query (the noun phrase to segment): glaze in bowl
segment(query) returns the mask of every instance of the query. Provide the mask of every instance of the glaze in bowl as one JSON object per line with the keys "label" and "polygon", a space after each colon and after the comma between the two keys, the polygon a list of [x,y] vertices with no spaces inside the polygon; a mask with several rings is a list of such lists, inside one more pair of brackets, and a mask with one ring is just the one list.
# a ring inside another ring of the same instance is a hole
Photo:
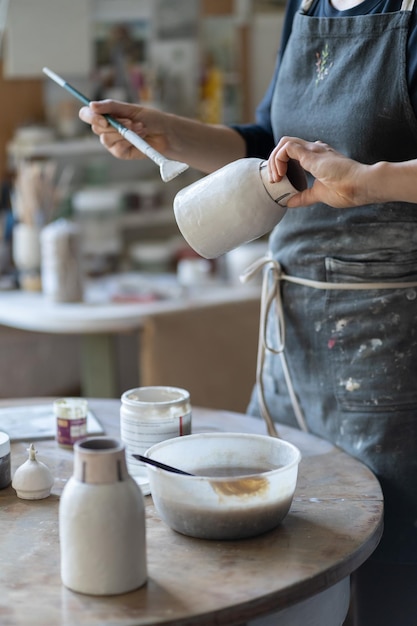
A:
{"label": "glaze in bowl", "polygon": [[147,457],[195,475],[191,476],[177,474],[152,466],[147,467],[152,498],[158,515],[169,527],[182,534],[198,538],[218,540],[235,540],[259,535],[278,526],[288,513],[293,499],[301,454],[295,446],[281,439],[261,435],[238,433],[203,433],[169,439],[154,445],[145,452]]}

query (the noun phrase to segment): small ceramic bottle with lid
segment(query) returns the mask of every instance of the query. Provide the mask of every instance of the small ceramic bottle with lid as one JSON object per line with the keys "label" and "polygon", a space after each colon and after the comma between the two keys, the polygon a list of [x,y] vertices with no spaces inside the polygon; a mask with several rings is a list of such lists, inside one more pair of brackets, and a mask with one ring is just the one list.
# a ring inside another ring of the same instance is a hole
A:
{"label": "small ceramic bottle with lid", "polygon": [[63,584],[73,591],[94,595],[112,595],[126,593],[143,585],[147,577],[145,518],[143,497],[140,489],[127,472],[124,445],[109,437],[90,437],[74,444],[74,471],[62,493],[59,510],[59,528],[61,552],[61,576]]}
{"label": "small ceramic bottle with lid", "polygon": [[16,471],[13,478],[12,486],[16,491],[18,497],[22,499],[31,500],[37,500],[45,498],[49,496],[54,483],[54,479],[48,467],[42,462],[37,460],[36,455],[36,451],[33,443],[31,443],[28,450],[29,455],[27,460]]}

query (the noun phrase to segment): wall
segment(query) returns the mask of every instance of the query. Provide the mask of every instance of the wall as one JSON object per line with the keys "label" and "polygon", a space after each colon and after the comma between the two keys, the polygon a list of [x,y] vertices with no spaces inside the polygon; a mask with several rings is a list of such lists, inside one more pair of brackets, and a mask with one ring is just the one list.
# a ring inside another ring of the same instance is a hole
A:
{"label": "wall", "polygon": [[17,126],[29,123],[38,123],[44,121],[43,92],[43,79],[11,80],[6,81],[3,75],[3,66],[0,58],[0,94],[1,110],[0,137],[0,180],[4,180],[7,170],[6,144],[10,141]]}
{"label": "wall", "polygon": [[[27,395],[61,395],[75,392],[79,385],[79,339],[15,331],[0,327],[0,397]],[[245,93],[250,95],[244,113],[244,121],[251,121],[255,107],[267,86],[271,76],[279,43],[279,32],[283,15],[281,10],[254,16],[249,30],[244,21],[238,22],[241,51],[242,72],[245,78]],[[21,124],[44,121],[44,93],[56,86],[48,83],[46,88],[44,78],[4,78],[0,58],[0,97],[2,116],[0,127],[0,180],[6,175],[6,145],[11,139],[15,129]],[[121,390],[134,386],[138,379],[136,358],[137,352],[136,338],[124,337],[117,342],[121,371]],[[133,6],[145,6],[137,0],[92,0],[94,9],[99,17],[111,17],[115,11],[129,13]],[[235,9],[235,0],[202,0],[203,14],[213,16],[229,16]],[[131,170],[126,163],[113,161],[114,174],[118,179]],[[59,70],[51,60],[51,69]],[[138,164],[132,164],[132,171]]]}
{"label": "wall", "polygon": [[249,109],[251,118],[253,119],[256,107],[262,98],[268,86],[274,71],[276,60],[276,56],[280,46],[281,34],[284,18],[285,7],[278,7],[273,12],[269,11],[254,15],[251,31],[251,53],[249,63],[249,80],[251,85]]}

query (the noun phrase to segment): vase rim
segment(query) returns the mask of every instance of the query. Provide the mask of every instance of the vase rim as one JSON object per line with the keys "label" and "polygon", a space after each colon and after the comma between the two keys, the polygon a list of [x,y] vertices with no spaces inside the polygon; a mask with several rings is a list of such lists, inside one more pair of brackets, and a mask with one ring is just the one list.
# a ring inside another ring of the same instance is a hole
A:
{"label": "vase rim", "polygon": [[124,443],[114,437],[104,436],[83,438],[74,444],[74,468],[73,475],[75,479],[83,483],[96,484],[107,484],[117,482],[125,481],[129,476],[126,463]]}
{"label": "vase rim", "polygon": [[102,436],[97,437],[89,437],[81,439],[74,444],[74,449],[83,453],[92,453],[96,454],[105,453],[112,453],[124,450],[125,448],[124,444],[114,437]]}

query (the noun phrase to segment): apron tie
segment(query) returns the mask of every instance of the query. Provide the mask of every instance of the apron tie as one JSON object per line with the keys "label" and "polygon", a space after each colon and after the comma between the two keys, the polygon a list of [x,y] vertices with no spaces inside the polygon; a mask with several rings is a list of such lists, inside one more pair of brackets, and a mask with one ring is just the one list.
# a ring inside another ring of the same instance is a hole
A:
{"label": "apron tie", "polygon": [[[261,297],[259,333],[256,372],[256,383],[261,414],[266,423],[268,434],[275,437],[279,437],[275,424],[271,416],[266,402],[263,378],[265,359],[267,352],[278,355],[280,359],[287,388],[298,425],[301,430],[308,431],[308,427],[293,386],[285,355],[285,322],[281,291],[281,280],[296,284],[324,290],[354,290],[393,289],[417,287],[417,281],[401,282],[381,282],[357,283],[341,282],[335,283],[291,276],[287,275],[282,269],[280,263],[268,254],[254,262],[247,268],[240,277],[241,283],[246,283],[263,270]],[[277,347],[268,344],[267,329],[269,314],[273,307],[275,311],[274,320],[276,327]]]}

